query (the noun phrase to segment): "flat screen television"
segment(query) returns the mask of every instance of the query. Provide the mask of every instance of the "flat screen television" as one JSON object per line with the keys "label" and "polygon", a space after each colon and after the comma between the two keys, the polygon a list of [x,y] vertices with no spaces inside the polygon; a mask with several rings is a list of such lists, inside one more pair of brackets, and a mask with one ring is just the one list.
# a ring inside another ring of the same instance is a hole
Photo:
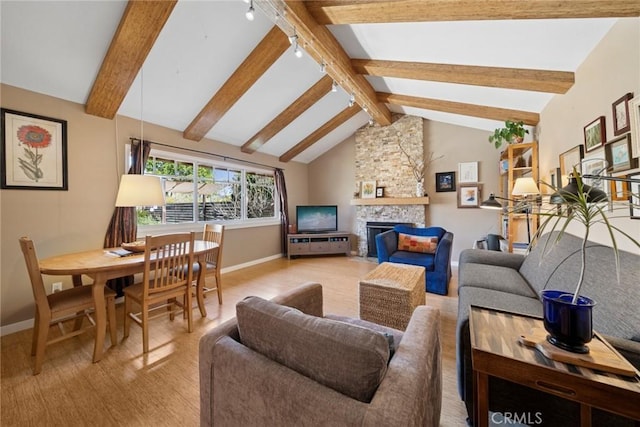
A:
{"label": "flat screen television", "polygon": [[297,233],[317,233],[338,231],[338,224],[337,205],[300,205],[296,207],[296,215]]}

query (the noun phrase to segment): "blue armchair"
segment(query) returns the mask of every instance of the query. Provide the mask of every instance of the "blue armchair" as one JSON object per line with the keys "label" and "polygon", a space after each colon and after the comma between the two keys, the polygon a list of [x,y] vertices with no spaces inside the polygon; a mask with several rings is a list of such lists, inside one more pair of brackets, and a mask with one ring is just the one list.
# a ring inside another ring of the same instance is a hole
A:
{"label": "blue armchair", "polygon": [[[407,264],[425,267],[425,273],[426,281],[425,288],[427,292],[444,295],[448,294],[448,286],[451,276],[451,267],[450,262],[453,238],[453,234],[440,227],[417,228],[408,226],[398,225],[391,230],[376,235],[376,242],[378,262],[389,262]],[[398,239],[399,233],[417,236],[432,236],[439,237],[435,253],[424,253],[398,250]]]}

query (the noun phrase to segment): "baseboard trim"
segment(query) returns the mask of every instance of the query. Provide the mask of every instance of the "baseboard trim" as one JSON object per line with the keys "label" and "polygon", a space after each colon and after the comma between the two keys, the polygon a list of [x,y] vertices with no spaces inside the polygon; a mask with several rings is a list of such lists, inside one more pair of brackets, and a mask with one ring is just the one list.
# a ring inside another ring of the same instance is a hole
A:
{"label": "baseboard trim", "polygon": [[4,336],[7,335],[24,330],[33,328],[34,322],[34,318],[32,318],[27,320],[15,323],[0,327],[0,336]]}

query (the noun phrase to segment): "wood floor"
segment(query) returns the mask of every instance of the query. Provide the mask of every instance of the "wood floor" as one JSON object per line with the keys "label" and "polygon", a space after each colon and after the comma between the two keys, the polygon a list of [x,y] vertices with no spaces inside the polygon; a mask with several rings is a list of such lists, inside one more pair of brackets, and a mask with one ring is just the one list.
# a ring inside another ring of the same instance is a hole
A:
{"label": "wood floor", "polygon": [[[122,305],[118,306],[118,344],[107,351],[99,363],[91,364],[94,337],[92,332],[47,348],[41,374],[32,376],[31,329],[1,337],[1,395],[0,422],[2,426],[66,426],[75,425],[122,426],[198,426],[199,416],[198,339],[207,331],[235,315],[235,303],[249,295],[270,298],[305,281],[314,281],[323,284],[325,312],[353,316],[358,314],[357,294],[358,280],[377,265],[358,257],[329,256],[312,258],[280,259],[223,275],[223,305],[219,306],[215,294],[206,299],[208,318],[202,318],[194,308],[194,332],[186,333],[186,322],[179,318],[172,322],[163,318],[152,321],[150,328],[150,353],[142,355],[141,329],[132,325],[131,336],[122,342]],[[447,296],[426,294],[427,304],[440,309],[443,365],[443,401],[441,426],[465,426],[466,413],[457,393],[455,359],[455,327],[457,308],[456,272]]]}

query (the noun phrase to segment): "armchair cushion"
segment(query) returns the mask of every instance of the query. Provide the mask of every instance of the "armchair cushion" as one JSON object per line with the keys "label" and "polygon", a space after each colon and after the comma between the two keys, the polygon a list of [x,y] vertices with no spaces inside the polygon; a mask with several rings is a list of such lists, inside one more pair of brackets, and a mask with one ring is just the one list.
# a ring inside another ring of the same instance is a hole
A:
{"label": "armchair cushion", "polygon": [[435,254],[438,242],[438,236],[422,236],[410,235],[402,233],[399,233],[398,240],[398,251],[405,251],[423,253]]}
{"label": "armchair cushion", "polygon": [[295,371],[343,394],[363,402],[370,402],[386,372],[390,352],[388,340],[383,334],[366,328],[330,319],[307,315],[296,309],[284,306],[256,297],[249,297],[237,304],[236,309],[238,328],[242,343],[257,352]]}

